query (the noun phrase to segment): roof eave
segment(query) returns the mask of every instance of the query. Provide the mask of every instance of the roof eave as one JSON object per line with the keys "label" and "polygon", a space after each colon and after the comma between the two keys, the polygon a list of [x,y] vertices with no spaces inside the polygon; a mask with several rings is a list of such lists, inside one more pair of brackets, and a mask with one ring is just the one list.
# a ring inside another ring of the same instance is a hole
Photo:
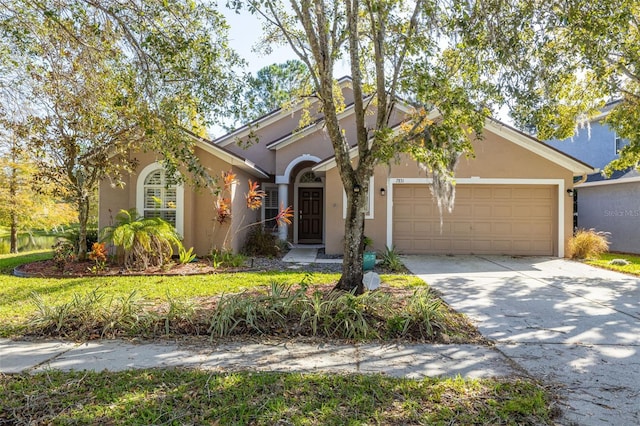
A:
{"label": "roof eave", "polygon": [[262,178],[269,178],[269,174],[254,163],[247,159],[242,157],[214,144],[210,141],[187,130],[184,131],[196,141],[196,145],[202,149],[234,166],[239,167],[255,177]]}
{"label": "roof eave", "polygon": [[[304,107],[304,102],[300,102],[291,109],[287,109],[279,108],[264,115],[222,136],[210,142],[215,145],[224,147],[232,143],[236,140],[247,136],[254,129],[260,126],[268,125],[278,121],[284,117],[298,111]],[[353,82],[350,76],[344,76],[337,80],[339,85],[342,85]],[[314,101],[318,101],[315,98]]]}

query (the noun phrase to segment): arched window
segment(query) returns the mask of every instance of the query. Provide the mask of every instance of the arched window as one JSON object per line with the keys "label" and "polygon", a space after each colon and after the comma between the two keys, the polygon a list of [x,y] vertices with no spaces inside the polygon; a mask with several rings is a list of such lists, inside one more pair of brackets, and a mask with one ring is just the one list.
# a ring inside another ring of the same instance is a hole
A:
{"label": "arched window", "polygon": [[164,170],[160,169],[153,172],[146,177],[144,183],[144,206],[141,214],[146,218],[159,217],[175,226],[176,222],[177,196],[176,191],[176,181],[166,174]]}
{"label": "arched window", "polygon": [[183,193],[182,186],[177,184],[176,179],[167,174],[160,164],[154,163],[144,168],[138,177],[137,206],[138,213],[146,218],[159,217],[173,225],[178,233],[182,236],[183,228],[183,220],[182,216],[183,208]]}

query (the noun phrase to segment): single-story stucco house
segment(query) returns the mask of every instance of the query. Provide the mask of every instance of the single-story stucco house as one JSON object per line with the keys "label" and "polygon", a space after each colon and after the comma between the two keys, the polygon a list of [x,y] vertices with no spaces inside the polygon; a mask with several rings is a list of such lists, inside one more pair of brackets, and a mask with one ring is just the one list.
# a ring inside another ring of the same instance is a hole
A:
{"label": "single-story stucco house", "polygon": [[[365,223],[365,234],[373,240],[375,250],[395,246],[400,253],[449,254],[491,254],[564,256],[567,242],[572,235],[573,201],[567,191],[573,187],[574,177],[595,171],[590,166],[498,121],[487,120],[482,140],[472,142],[476,157],[461,159],[456,170],[456,198],[453,213],[443,213],[442,220],[429,188],[431,179],[410,157],[405,156],[396,164],[378,166],[370,182],[369,205]],[[314,118],[309,126],[299,129],[303,106],[278,110],[213,141],[196,137],[196,154],[213,175],[232,170],[238,177],[232,200],[232,223],[216,227],[214,201],[209,193],[175,185],[167,187],[159,159],[152,154],[132,154],[139,162],[138,172],[131,175],[125,189],[113,188],[105,181],[100,189],[100,228],[108,223],[119,209],[135,207],[143,214],[159,214],[151,197],[163,199],[162,215],[174,222],[187,247],[194,246],[197,253],[204,254],[221,245],[229,226],[239,229],[249,222],[274,217],[280,205],[291,206],[295,212],[291,225],[281,225],[277,230],[279,237],[295,244],[323,244],[327,254],[341,254],[344,232],[345,196],[333,155],[332,145],[324,129],[322,116],[314,111],[312,103],[310,112]],[[338,81],[342,88],[346,106],[339,119],[348,140],[354,140],[352,94],[349,77]],[[261,211],[246,215],[244,196],[248,179],[259,182],[266,195]],[[412,109],[399,101],[391,124],[399,124]],[[244,244],[244,231],[236,236],[230,248],[237,250]]]}

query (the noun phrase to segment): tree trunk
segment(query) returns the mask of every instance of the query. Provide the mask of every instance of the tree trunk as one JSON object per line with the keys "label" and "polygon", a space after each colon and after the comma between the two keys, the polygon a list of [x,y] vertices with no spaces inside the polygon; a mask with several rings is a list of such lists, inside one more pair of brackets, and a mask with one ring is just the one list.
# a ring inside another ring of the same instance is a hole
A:
{"label": "tree trunk", "polygon": [[78,252],[77,256],[80,261],[86,260],[88,251],[87,244],[87,224],[89,216],[89,197],[84,195],[80,195],[78,201],[78,208],[79,230]]}
{"label": "tree trunk", "polygon": [[18,234],[17,236],[18,227],[17,216],[15,212],[11,212],[10,238],[10,253],[18,253]]}
{"label": "tree trunk", "polygon": [[[18,225],[18,221],[15,207],[17,202],[17,177],[18,171],[16,167],[12,165],[11,169],[9,185],[9,193],[12,206],[10,212],[10,253],[18,253],[18,246],[17,248],[18,240],[17,235]],[[15,146],[13,146],[11,150],[11,159],[14,165],[18,162],[16,156]]]}
{"label": "tree trunk", "polygon": [[345,232],[342,269],[342,275],[334,289],[360,294],[364,293],[363,276],[364,232],[364,224],[366,193],[365,188],[361,188],[359,193],[347,190],[347,208],[345,224]]}

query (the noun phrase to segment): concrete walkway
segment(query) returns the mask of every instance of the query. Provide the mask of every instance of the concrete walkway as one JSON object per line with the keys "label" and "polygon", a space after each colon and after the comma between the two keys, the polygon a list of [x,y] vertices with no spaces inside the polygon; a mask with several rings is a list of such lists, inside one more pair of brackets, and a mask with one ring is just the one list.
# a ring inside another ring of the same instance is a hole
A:
{"label": "concrete walkway", "polygon": [[308,265],[313,263],[322,264],[329,264],[342,263],[342,258],[318,258],[318,247],[308,247],[302,246],[300,247],[293,247],[282,259],[283,262],[298,264],[300,266]]}
{"label": "concrete walkway", "polygon": [[134,344],[116,340],[107,340],[78,343],[51,341],[28,342],[0,339],[0,373],[35,373],[54,369],[66,371],[74,370],[113,371],[142,368],[182,367],[224,371],[242,370],[296,372],[380,373],[398,377],[418,378],[441,376],[454,377],[458,375],[466,377],[501,377],[521,374],[500,352],[488,347],[472,345],[389,345],[369,344],[347,345],[298,343],[292,341],[267,344],[251,343],[237,343],[221,345],[205,344],[197,347],[164,343]]}
{"label": "concrete walkway", "polygon": [[496,342],[496,348],[533,376],[550,383],[560,384],[559,392],[566,398],[562,424],[591,425],[640,425],[640,279],[574,262],[555,258],[518,258],[491,256],[408,256],[404,260],[407,267],[438,290],[452,307],[475,320],[482,334]]}
{"label": "concrete walkway", "polygon": [[308,264],[310,263],[314,263],[316,260],[318,249],[316,248],[294,247],[283,257],[282,261],[290,263],[304,263]]}

